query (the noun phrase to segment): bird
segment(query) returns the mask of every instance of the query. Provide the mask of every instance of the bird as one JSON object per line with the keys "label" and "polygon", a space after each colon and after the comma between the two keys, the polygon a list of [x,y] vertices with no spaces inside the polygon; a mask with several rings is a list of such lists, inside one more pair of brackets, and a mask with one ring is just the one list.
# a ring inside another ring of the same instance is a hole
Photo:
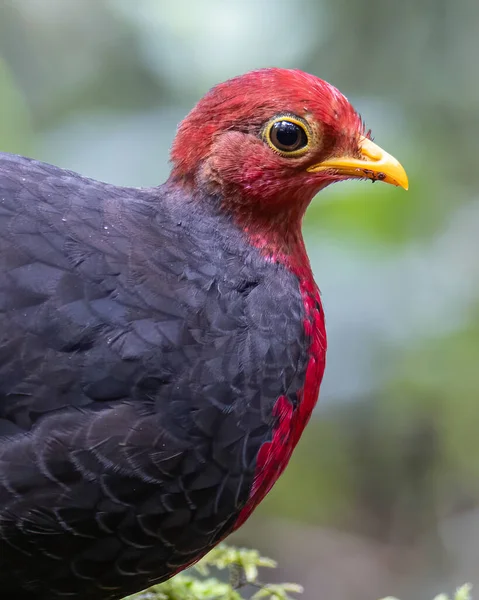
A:
{"label": "bird", "polygon": [[0,153],[0,595],[18,600],[117,600],[163,581],[196,562],[248,518],[285,469],[316,404],[325,367],[327,344],[323,307],[302,236],[302,218],[313,197],[330,184],[352,178],[381,181],[408,189],[407,174],[399,162],[376,144],[356,109],[333,85],[300,70],[273,67],[255,70],[220,83],[206,94],[179,125],[170,152],[171,172],[165,183],[151,188],[122,187],[100,182],[34,159]]}

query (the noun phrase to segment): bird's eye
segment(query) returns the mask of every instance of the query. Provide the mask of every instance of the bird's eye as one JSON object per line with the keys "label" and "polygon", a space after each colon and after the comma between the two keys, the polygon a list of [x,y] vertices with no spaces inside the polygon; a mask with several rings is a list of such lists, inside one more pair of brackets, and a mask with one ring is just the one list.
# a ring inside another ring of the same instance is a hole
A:
{"label": "bird's eye", "polygon": [[296,156],[306,151],[308,147],[308,135],[305,127],[299,119],[295,119],[288,117],[281,117],[275,119],[269,123],[265,131],[265,139],[272,149],[286,156]]}

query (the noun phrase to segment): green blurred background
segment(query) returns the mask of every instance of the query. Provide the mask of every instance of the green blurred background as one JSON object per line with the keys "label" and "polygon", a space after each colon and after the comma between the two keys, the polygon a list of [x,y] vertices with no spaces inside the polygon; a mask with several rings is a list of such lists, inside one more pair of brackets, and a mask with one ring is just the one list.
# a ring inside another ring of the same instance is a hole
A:
{"label": "green blurred background", "polygon": [[301,582],[306,588],[304,600],[369,600],[388,594],[423,599],[466,580],[479,584],[479,87],[479,2],[475,0],[6,0],[0,3],[0,150],[29,155],[109,182],[139,186],[160,184],[168,175],[168,150],[178,122],[212,85],[231,76],[262,66],[298,67],[326,79],[341,89],[361,112],[379,144],[402,161],[410,177],[410,191],[358,182],[334,186],[315,200],[308,213],[305,234],[316,277],[323,292],[329,335],[328,366],[318,409],[285,474],[266,501],[232,541],[253,546],[281,561],[276,577]]}

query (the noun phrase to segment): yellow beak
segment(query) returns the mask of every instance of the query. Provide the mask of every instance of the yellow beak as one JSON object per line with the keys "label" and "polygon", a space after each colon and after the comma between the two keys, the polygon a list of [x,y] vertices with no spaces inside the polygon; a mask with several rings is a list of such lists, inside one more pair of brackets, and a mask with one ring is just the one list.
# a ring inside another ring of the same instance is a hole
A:
{"label": "yellow beak", "polygon": [[361,137],[360,146],[361,158],[357,159],[346,157],[341,157],[330,159],[318,164],[310,166],[307,170],[312,173],[328,170],[334,171],[338,174],[353,178],[366,178],[374,181],[378,180],[408,189],[408,177],[403,167],[394,157],[387,153],[366,137]]}

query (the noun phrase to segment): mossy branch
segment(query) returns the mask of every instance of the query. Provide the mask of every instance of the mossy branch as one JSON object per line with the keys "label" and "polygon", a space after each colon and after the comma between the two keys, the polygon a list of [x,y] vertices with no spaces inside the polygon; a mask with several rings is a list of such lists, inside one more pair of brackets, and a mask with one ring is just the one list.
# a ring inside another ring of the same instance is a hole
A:
{"label": "mossy branch", "polygon": [[[130,597],[125,600],[247,600],[241,591],[248,583],[257,589],[252,596],[248,596],[249,600],[297,600],[297,595],[303,591],[301,586],[292,583],[276,584],[261,584],[258,579],[260,568],[276,568],[276,564],[274,560],[261,556],[257,550],[242,549],[221,544],[189,570],[176,576],[167,582],[155,586],[141,593]],[[212,568],[222,571],[229,571],[228,584],[210,575]]]}
{"label": "mossy branch", "polygon": [[[301,594],[303,590],[300,585],[291,583],[277,584],[263,584],[259,582],[259,568],[274,568],[278,565],[274,560],[261,556],[257,550],[244,549],[220,544],[198,563],[187,571],[178,575],[167,582],[157,585],[141,593],[129,597],[124,600],[247,600],[242,591],[247,584],[256,588],[252,595],[248,595],[248,600],[299,600],[297,594]],[[435,600],[472,600],[470,584],[466,584],[458,589],[452,599],[444,594],[436,595]],[[220,571],[228,571],[228,583],[211,576],[211,569],[216,569]],[[398,600],[397,598],[389,597],[381,600]]]}

